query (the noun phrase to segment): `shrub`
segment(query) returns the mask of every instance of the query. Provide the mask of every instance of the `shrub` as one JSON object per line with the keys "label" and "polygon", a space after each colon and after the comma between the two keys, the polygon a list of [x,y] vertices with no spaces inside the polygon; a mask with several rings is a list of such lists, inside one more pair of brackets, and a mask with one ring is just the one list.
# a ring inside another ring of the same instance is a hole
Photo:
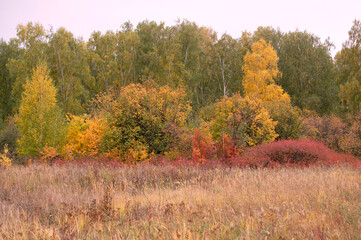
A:
{"label": "shrub", "polygon": [[212,158],[214,155],[214,143],[210,135],[205,131],[201,131],[200,129],[196,129],[194,132],[193,144],[192,155],[192,159],[196,161],[201,164],[205,164],[206,160]]}
{"label": "shrub", "polygon": [[1,131],[0,134],[0,148],[4,148],[5,145],[7,145],[9,150],[11,151],[15,151],[16,147],[17,140],[19,139],[19,133],[17,128],[15,124],[15,122],[13,118],[11,118],[6,121],[5,126]]}
{"label": "shrub", "polygon": [[274,129],[276,124],[271,118],[267,110],[263,108],[260,101],[256,99],[251,99],[248,97],[242,98],[238,92],[237,94],[229,98],[223,98],[216,103],[214,117],[210,122],[210,131],[213,137],[213,139],[219,142],[222,141],[225,134],[231,138],[234,144],[236,144],[239,148],[243,148],[247,146],[253,146],[263,142],[269,142],[274,140],[277,136]]}
{"label": "shrub", "polygon": [[38,160],[43,163],[48,163],[52,162],[58,158],[60,157],[60,155],[57,150],[56,148],[52,147],[45,146],[41,152],[40,153],[40,158]]}
{"label": "shrub", "polygon": [[233,159],[232,163],[239,166],[260,167],[273,167],[282,165],[295,166],[331,165],[349,162],[347,163],[353,163],[358,160],[354,157],[350,155],[340,154],[330,149],[324,144],[321,142],[310,140],[282,140],[271,143],[259,145],[258,146],[246,149],[241,158]]}
{"label": "shrub", "polygon": [[6,143],[3,150],[3,151],[2,155],[0,152],[0,167],[7,168],[11,166],[12,165],[12,161],[11,160],[8,156],[8,153],[9,151]]}
{"label": "shrub", "polygon": [[86,115],[81,116],[68,116],[69,124],[67,128],[66,140],[66,144],[63,151],[66,156],[69,157],[74,155],[77,156],[92,156],[97,155],[100,151],[100,147],[102,138],[106,127],[106,123],[105,119],[99,118],[91,118]]}
{"label": "shrub", "polygon": [[139,84],[130,84],[114,94],[114,98],[104,100],[98,99],[97,103],[100,107],[102,102],[106,102],[109,116],[108,127],[105,132],[103,143],[103,150],[114,157],[120,158],[124,160],[131,159],[138,161],[144,160],[150,154],[161,154],[170,151],[177,139],[174,128],[182,127],[186,125],[186,121],[191,109],[189,103],[186,99],[186,93],[181,89],[174,90],[167,86],[157,88],[153,87],[146,87]]}
{"label": "shrub", "polygon": [[343,152],[352,154],[356,156],[361,156],[361,110],[359,113],[351,117],[349,117],[349,127],[347,133],[343,135],[341,139],[339,141],[339,147]]}
{"label": "shrub", "polygon": [[293,107],[290,103],[279,103],[271,103],[264,105],[269,112],[272,119],[278,123],[275,127],[275,131],[278,135],[277,139],[299,139],[303,126],[302,120],[300,115],[300,111],[297,107]]}
{"label": "shrub", "polygon": [[319,141],[324,142],[328,147],[333,149],[337,151],[344,151],[341,146],[341,142],[344,137],[347,133],[347,127],[346,123],[339,118],[335,116],[325,116],[321,117],[315,116],[311,116],[304,119],[302,138],[308,138]]}

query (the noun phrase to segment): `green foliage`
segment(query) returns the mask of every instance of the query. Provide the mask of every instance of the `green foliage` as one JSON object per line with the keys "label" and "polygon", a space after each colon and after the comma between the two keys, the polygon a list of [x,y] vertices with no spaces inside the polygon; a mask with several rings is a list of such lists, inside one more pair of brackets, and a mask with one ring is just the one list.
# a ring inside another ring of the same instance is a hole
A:
{"label": "green foliage", "polygon": [[275,104],[268,104],[264,107],[269,111],[271,117],[277,124],[275,128],[275,131],[278,135],[277,139],[295,139],[299,138],[303,128],[303,124],[301,116],[301,111],[298,107],[294,107],[289,103],[277,103]]}
{"label": "green foliage", "polygon": [[11,77],[8,68],[6,67],[10,60],[11,59],[17,59],[19,54],[20,50],[16,41],[12,40],[7,43],[0,39],[0,119],[3,120],[10,115],[11,115],[14,107],[14,100],[11,94],[14,83],[14,78]]}
{"label": "green foliage", "polygon": [[336,65],[338,70],[338,74],[337,78],[340,85],[340,91],[339,95],[341,99],[344,110],[354,113],[358,112],[361,107],[361,91],[360,87],[361,79],[361,68],[360,64],[361,60],[361,23],[359,20],[355,20],[353,26],[349,32],[349,39],[344,43],[341,51],[337,53],[336,58]]}
{"label": "green foliage", "polygon": [[17,26],[17,38],[14,42],[19,46],[20,50],[17,57],[12,57],[6,65],[9,71],[11,79],[15,79],[11,89],[14,103],[16,109],[17,109],[21,100],[21,96],[27,79],[30,79],[32,74],[33,69],[38,66],[41,62],[45,62],[47,59],[46,53],[48,48],[45,30],[43,26],[38,23],[29,22],[27,25],[21,25],[21,24]]}
{"label": "green foliage", "polygon": [[51,77],[55,80],[55,84],[58,90],[57,97],[59,104],[66,113],[79,114],[85,112],[85,103],[92,97],[90,93],[91,91],[95,91],[95,85],[93,77],[90,74],[90,69],[88,63],[88,54],[84,42],[73,37],[73,34],[67,31],[63,28],[59,28],[56,32],[49,35],[49,48],[48,55],[49,59],[48,61]]}
{"label": "green foliage", "polygon": [[[186,119],[189,114],[191,109],[188,102],[185,99],[185,92],[181,89],[173,90],[166,86],[157,88],[145,87],[139,84],[130,84],[116,93],[117,95],[111,103],[111,111],[109,121],[109,127],[105,133],[103,146],[105,150],[116,156],[126,159],[128,154],[131,153],[131,158],[135,160],[142,160],[147,157],[147,154],[154,153],[156,154],[163,153],[169,150],[171,145],[175,141],[173,127],[180,127],[186,125]],[[104,102],[108,104],[110,100],[106,99]]]}
{"label": "green foliage", "polygon": [[53,86],[52,81],[49,77],[49,73],[45,64],[43,63],[34,69],[32,78],[26,82],[24,87],[25,89],[23,94],[18,116],[16,118],[16,123],[20,133],[21,137],[18,141],[18,151],[20,155],[27,156],[38,156],[41,150],[46,146],[57,146],[61,139],[61,134],[63,127],[62,117],[59,109],[56,104],[56,88]]}
{"label": "green foliage", "polygon": [[136,81],[135,68],[135,59],[139,44],[139,39],[138,34],[134,32],[130,23],[124,23],[121,30],[116,32],[108,31],[103,35],[99,32],[94,32],[91,36],[87,44],[88,49],[90,53],[90,58],[91,62],[90,67],[96,82],[96,91],[98,92],[109,91],[111,87],[119,88],[128,84]]}
{"label": "green foliage", "polygon": [[307,32],[301,32],[298,31],[285,34],[279,52],[279,68],[282,73],[279,83],[286,92],[289,93],[292,99],[292,103],[301,108],[307,108],[322,114],[331,112],[335,110],[335,105],[338,101],[337,94],[337,88],[335,80],[335,71],[333,61],[330,53],[331,43],[328,42],[322,43],[319,38]]}
{"label": "green foliage", "polygon": [[222,140],[222,137],[226,134],[231,137],[234,143],[241,147],[248,146],[253,146],[260,143],[273,141],[277,136],[275,129],[276,123],[270,117],[268,111],[264,108],[259,100],[255,99],[251,99],[248,97],[242,98],[239,93],[229,98],[224,97],[216,103],[214,118],[210,121],[210,130],[214,139],[218,141]]}

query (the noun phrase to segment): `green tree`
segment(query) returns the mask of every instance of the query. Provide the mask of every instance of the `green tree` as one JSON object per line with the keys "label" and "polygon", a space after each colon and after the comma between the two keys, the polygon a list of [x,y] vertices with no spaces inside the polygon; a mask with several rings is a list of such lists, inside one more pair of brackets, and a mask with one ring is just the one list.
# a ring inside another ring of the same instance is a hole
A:
{"label": "green tree", "polygon": [[322,114],[330,112],[334,110],[338,100],[337,95],[337,89],[335,81],[335,71],[333,61],[330,52],[331,45],[328,41],[321,43],[320,39],[312,34],[305,32],[296,31],[288,33],[284,35],[281,47],[279,53],[279,68],[282,73],[279,83],[286,92],[289,93],[292,99],[292,103],[301,108],[306,108]]}
{"label": "green tree", "polygon": [[91,71],[96,80],[97,92],[108,91],[113,87],[120,89],[121,87],[137,81],[137,76],[135,70],[137,51],[139,44],[139,38],[137,33],[133,29],[132,25],[128,22],[127,22],[122,25],[121,29],[115,33],[111,31],[107,31],[103,36],[100,32],[94,32],[91,36],[87,44],[88,49],[91,54]]}
{"label": "green tree", "polygon": [[58,90],[58,99],[60,105],[66,113],[78,114],[86,112],[86,103],[90,98],[96,94],[94,79],[91,75],[88,59],[89,59],[85,43],[81,40],[74,38],[73,34],[67,31],[63,28],[59,28],[56,32],[49,35],[49,50],[48,54],[49,58],[49,66],[51,75],[54,80]]}
{"label": "green tree", "polygon": [[237,40],[233,39],[230,35],[224,34],[221,37],[214,46],[213,55],[214,62],[213,69],[214,75],[213,75],[216,79],[219,91],[222,94],[218,94],[217,93],[218,97],[223,96],[231,96],[241,88],[241,82],[240,80],[242,75],[241,71],[241,67],[243,64],[243,57],[240,51],[240,46]]}
{"label": "green tree", "polygon": [[46,32],[43,26],[38,23],[29,22],[27,25],[17,25],[17,38],[14,40],[20,49],[19,56],[15,58],[10,59],[7,65],[10,75],[14,80],[12,91],[13,100],[15,104],[15,108],[18,108],[21,99],[21,95],[24,89],[26,79],[30,79],[32,74],[32,70],[38,66],[42,62],[46,62],[47,58],[47,37]]}
{"label": "green tree", "polygon": [[361,22],[355,19],[354,24],[349,32],[349,39],[344,43],[341,51],[337,53],[336,58],[335,56],[338,73],[337,79],[340,86],[340,93],[339,95],[342,101],[343,107],[346,111],[349,111],[353,113],[357,113],[361,107],[361,64]]}
{"label": "green tree", "polygon": [[257,42],[262,39],[271,44],[273,48],[277,53],[277,55],[279,55],[281,47],[282,47],[284,34],[279,30],[281,29],[274,29],[274,28],[270,26],[265,27],[259,26],[256,31],[253,33],[252,38],[253,43]]}
{"label": "green tree", "polygon": [[95,79],[97,92],[100,93],[104,91],[109,91],[110,88],[116,80],[117,76],[117,68],[115,51],[116,47],[116,36],[114,32],[108,31],[103,35],[98,31],[92,33],[90,38],[87,43],[87,47],[90,53],[90,68],[93,75]]}
{"label": "green tree", "polygon": [[31,80],[27,80],[24,89],[20,106],[19,113],[16,119],[16,123],[20,133],[21,137],[18,141],[18,152],[24,156],[38,156],[40,151],[46,146],[52,147],[56,147],[61,140],[63,126],[60,110],[57,106],[56,95],[56,88],[54,87],[45,63],[41,63],[34,71]]}
{"label": "green tree", "polygon": [[14,107],[14,100],[12,97],[12,90],[14,83],[15,79],[10,76],[10,72],[6,66],[9,63],[10,59],[17,59],[20,53],[20,49],[19,49],[18,45],[14,39],[12,39],[7,43],[0,39],[0,119],[3,120],[10,115],[11,115]]}

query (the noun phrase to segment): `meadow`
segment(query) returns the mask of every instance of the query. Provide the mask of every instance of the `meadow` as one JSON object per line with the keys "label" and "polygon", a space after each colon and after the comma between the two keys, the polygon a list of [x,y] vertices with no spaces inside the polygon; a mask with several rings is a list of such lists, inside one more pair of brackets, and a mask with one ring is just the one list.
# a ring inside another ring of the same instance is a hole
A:
{"label": "meadow", "polygon": [[361,239],[361,173],[360,168],[346,166],[261,168],[256,169],[220,166],[209,167],[165,164],[151,164],[143,163],[135,166],[108,167],[94,164],[88,165],[66,164],[62,166],[34,164],[29,166],[14,165],[6,169],[0,169],[0,239],[6,239]]}

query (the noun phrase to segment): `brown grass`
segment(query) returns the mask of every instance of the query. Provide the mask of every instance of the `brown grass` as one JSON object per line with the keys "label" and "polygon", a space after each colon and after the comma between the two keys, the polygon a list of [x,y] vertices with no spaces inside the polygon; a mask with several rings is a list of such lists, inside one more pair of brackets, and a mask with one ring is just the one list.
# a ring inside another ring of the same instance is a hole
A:
{"label": "brown grass", "polygon": [[33,166],[28,167],[14,166],[6,170],[0,168],[0,239],[7,239],[360,239],[361,227],[361,170],[347,167],[319,168],[307,168],[259,169],[255,170],[220,167],[209,169],[197,167],[184,167],[143,165],[136,167],[110,168],[62,166]]}

